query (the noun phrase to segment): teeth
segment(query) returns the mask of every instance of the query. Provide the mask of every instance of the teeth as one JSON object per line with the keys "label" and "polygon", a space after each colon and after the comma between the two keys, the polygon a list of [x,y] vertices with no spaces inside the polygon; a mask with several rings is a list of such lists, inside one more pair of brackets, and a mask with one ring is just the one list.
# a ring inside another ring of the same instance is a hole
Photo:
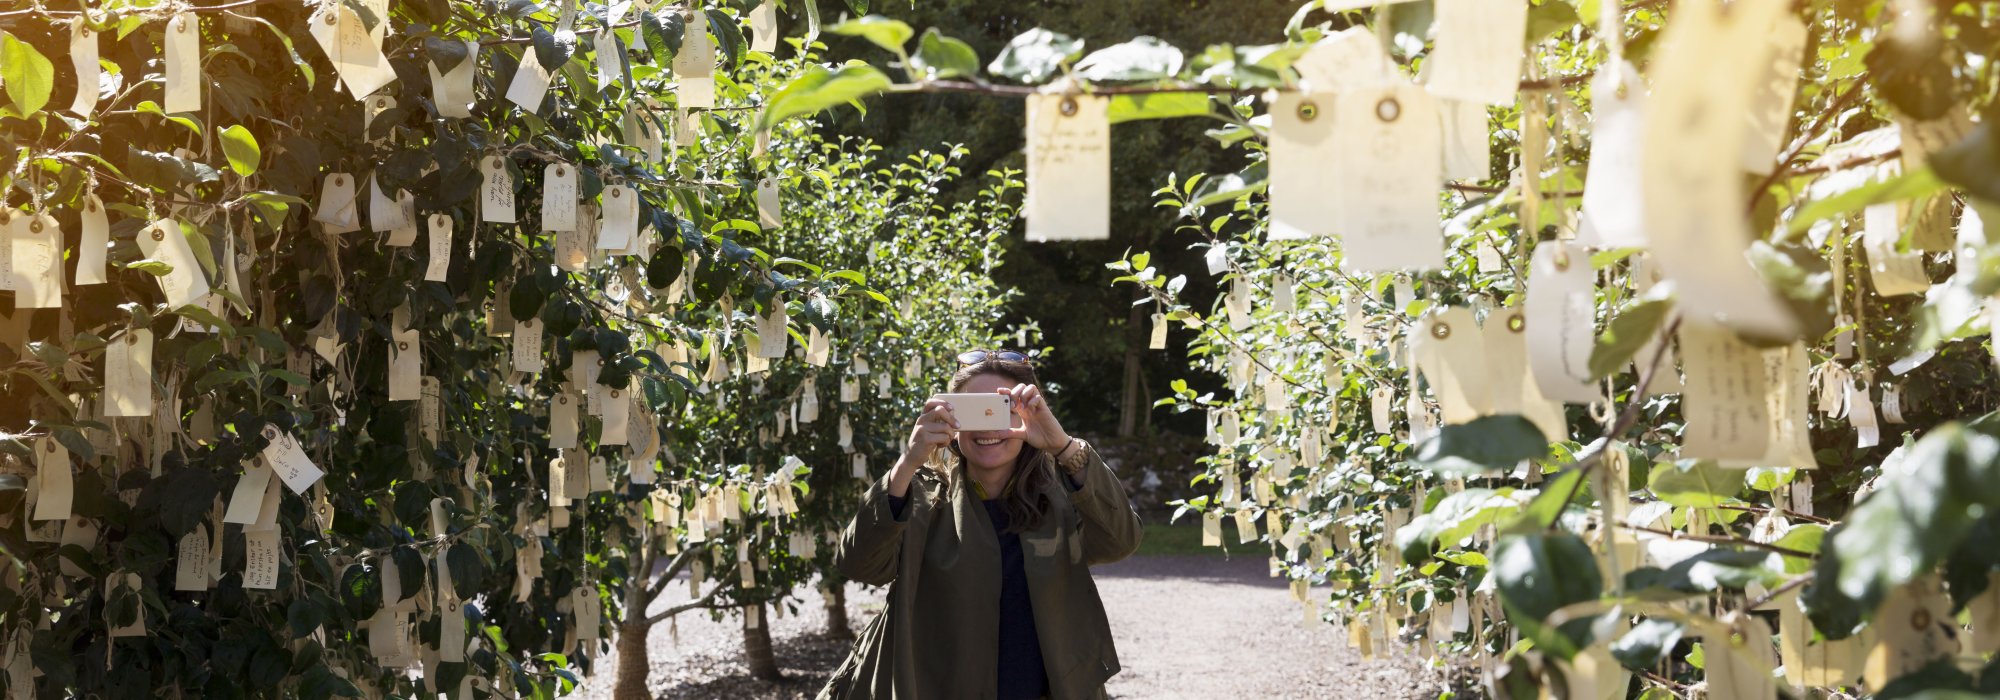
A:
{"label": "teeth", "polygon": [[975,443],[982,446],[991,446],[1000,444],[1002,441],[998,439],[976,439]]}

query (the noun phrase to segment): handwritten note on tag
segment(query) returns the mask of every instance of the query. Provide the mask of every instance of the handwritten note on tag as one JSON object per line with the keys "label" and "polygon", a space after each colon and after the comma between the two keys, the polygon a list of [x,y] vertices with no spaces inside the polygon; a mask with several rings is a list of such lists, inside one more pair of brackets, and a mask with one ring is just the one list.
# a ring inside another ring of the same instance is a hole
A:
{"label": "handwritten note on tag", "polygon": [[72,21],[70,52],[77,89],[70,110],[74,114],[86,118],[90,117],[99,99],[102,69],[99,60],[99,50],[96,32],[87,26],[87,17],[79,16]]}
{"label": "handwritten note on tag", "polygon": [[545,366],[542,356],[543,337],[543,322],[539,319],[524,319],[516,322],[512,338],[512,362],[514,370],[533,374],[541,372]]}
{"label": "handwritten note on tag", "polygon": [[1518,89],[1525,45],[1518,39],[1526,32],[1528,3],[1523,0],[1438,0],[1435,9],[1436,48],[1426,62],[1426,86],[1430,92],[1444,98],[1494,105],[1511,104]]}
{"label": "handwritten note on tag", "polygon": [[1685,374],[1682,410],[1685,420],[1681,456],[1696,459],[1751,460],[1760,458],[1766,452],[1770,421],[1764,358],[1758,349],[1736,338],[1728,328],[1689,319],[1678,329]]}
{"label": "handwritten note on tag", "polygon": [[[1333,234],[1340,214],[1340,198],[1329,195],[1340,190],[1339,169],[1326,166],[1341,160],[1335,144],[1332,106],[1336,98],[1332,92],[1295,93],[1282,92],[1271,106],[1271,142],[1268,156],[1271,229],[1271,238],[1285,240]],[[1223,251],[1219,245],[1211,251]]]}
{"label": "handwritten note on tag", "polygon": [[1026,206],[1027,236],[1028,241],[1102,240],[1110,237],[1110,130],[1108,116],[1110,98],[1078,95],[1035,94],[1027,97],[1027,183]]}
{"label": "handwritten note on tag", "polygon": [[161,109],[170,114],[199,112],[202,107],[201,87],[204,82],[201,71],[200,27],[196,15],[184,12],[171,17],[165,25],[163,38],[164,54],[165,93]]}
{"label": "handwritten note on tag", "polygon": [[181,537],[176,553],[175,591],[202,591],[207,589],[207,562],[209,558],[209,538],[207,532],[207,525],[199,525]]}
{"label": "handwritten note on tag", "polygon": [[1410,269],[1431,269],[1444,265],[1444,251],[1437,190],[1442,181],[1442,154],[1435,98],[1412,86],[1402,85],[1350,93],[1335,102],[1333,151],[1347,155],[1334,163],[1340,188],[1334,195],[1340,202],[1340,216],[1336,221],[1348,270],[1355,272],[1380,272]]}
{"label": "handwritten note on tag", "polygon": [[[10,243],[16,309],[45,308],[58,308],[62,307],[63,271],[61,253],[63,238],[55,218],[44,212],[31,216],[18,216]],[[27,224],[20,224],[18,219],[27,219]]]}
{"label": "handwritten note on tag", "polygon": [[482,160],[481,171],[483,179],[480,198],[480,219],[485,222],[500,223],[516,223],[517,217],[514,196],[514,185],[512,177],[506,166],[506,160],[499,156],[490,156]]}
{"label": "handwritten note on tag", "polygon": [[[361,17],[344,2],[328,2],[308,20],[310,34],[333,65],[342,83],[354,100],[361,100],[375,93],[397,77],[381,48],[381,40],[370,32]],[[381,28],[386,29],[387,21],[381,23]]]}
{"label": "handwritten note on tag", "polygon": [[274,590],[277,586],[280,564],[280,532],[276,530],[245,531],[245,565],[243,581],[244,588],[258,590]]}
{"label": "handwritten note on tag", "polygon": [[295,494],[304,495],[307,490],[324,476],[324,472],[317,467],[304,452],[294,436],[273,426],[266,426],[261,434],[269,441],[262,453],[266,464],[270,466],[274,472]]}
{"label": "handwritten note on tag", "polygon": [[434,214],[429,217],[428,232],[429,255],[426,267],[425,281],[445,282],[449,268],[453,227],[452,218],[443,214]]}
{"label": "handwritten note on tag", "polygon": [[715,105],[715,90],[713,73],[716,65],[715,46],[710,36],[706,12],[695,11],[687,14],[682,46],[673,58],[672,67],[677,83],[678,106],[683,109],[712,109]]}
{"label": "handwritten note on tag", "polygon": [[1534,330],[1526,335],[1531,370],[1542,395],[1555,400],[1577,403],[1590,403],[1600,398],[1589,368],[1589,359],[1595,339],[1593,273],[1587,252],[1561,242],[1551,241],[1538,245],[1533,255],[1526,303],[1527,325]]}
{"label": "handwritten note on tag", "polygon": [[182,225],[172,220],[157,221],[138,234],[136,239],[141,251],[151,259],[163,262],[173,268],[164,276],[154,278],[164,293],[169,309],[197,302],[211,291],[200,265],[185,237]]}
{"label": "handwritten note on tag", "polygon": [[547,165],[544,169],[541,217],[543,231],[572,232],[578,229],[578,195],[576,169],[566,163],[557,162]]}

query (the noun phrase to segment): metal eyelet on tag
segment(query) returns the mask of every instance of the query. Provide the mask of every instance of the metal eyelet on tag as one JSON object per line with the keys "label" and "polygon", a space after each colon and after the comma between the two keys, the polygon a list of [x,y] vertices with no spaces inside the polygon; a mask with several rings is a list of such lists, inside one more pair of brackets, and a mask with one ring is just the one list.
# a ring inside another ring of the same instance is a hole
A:
{"label": "metal eyelet on tag", "polygon": [[1510,315],[1506,322],[1508,330],[1515,332],[1522,332],[1525,328],[1525,321],[1523,316],[1519,313],[1515,313]]}
{"label": "metal eyelet on tag", "polygon": [[383,98],[378,98],[375,105],[377,109],[386,109],[387,107],[386,100]]}
{"label": "metal eyelet on tag", "polygon": [[566,168],[559,166],[556,172],[557,177],[562,177],[566,176]]}
{"label": "metal eyelet on tag", "polygon": [[333,179],[333,185],[337,187],[344,186],[344,176],[336,175]]}
{"label": "metal eyelet on tag", "polygon": [[152,234],[152,237],[156,242],[164,240],[164,232],[157,228],[155,228]]}
{"label": "metal eyelet on tag", "polygon": [[567,405],[567,395],[563,396],[559,396],[558,401],[559,405]]}
{"label": "metal eyelet on tag", "polygon": [[1558,271],[1566,271],[1570,265],[1570,259],[1567,250],[1557,252],[1554,261],[1555,266]]}
{"label": "metal eyelet on tag", "polygon": [[496,171],[502,170],[503,166],[502,159],[496,155],[490,161],[490,168]]}
{"label": "metal eyelet on tag", "polygon": [[177,25],[176,31],[182,33],[186,33],[188,21],[185,17],[181,17],[177,19]]}
{"label": "metal eyelet on tag", "polygon": [[325,12],[326,23],[330,25],[334,25],[338,23],[337,13],[330,9]]}
{"label": "metal eyelet on tag", "polygon": [[86,208],[88,212],[94,213],[98,211],[98,204],[94,201],[90,201],[86,203]]}
{"label": "metal eyelet on tag", "polygon": [[1302,121],[1309,122],[1315,120],[1318,115],[1319,111],[1315,102],[1308,100],[1304,100],[1298,105],[1296,113],[1298,118]]}
{"label": "metal eyelet on tag", "polygon": [[80,31],[80,37],[86,39],[91,38],[93,34],[91,29],[85,28]]}
{"label": "metal eyelet on tag", "polygon": [[398,342],[398,349],[401,351],[407,351],[409,348],[409,344],[406,342]]}
{"label": "metal eyelet on tag", "polygon": [[622,196],[621,190],[617,189],[612,189],[610,192],[612,198],[616,199]]}
{"label": "metal eyelet on tag", "polygon": [[1449,337],[1451,333],[1451,329],[1448,323],[1439,322],[1433,324],[1431,331],[1431,335],[1438,339],[1445,339]]}
{"label": "metal eyelet on tag", "polygon": [[53,453],[57,450],[57,445],[53,442],[45,444],[45,448],[47,452]]}
{"label": "metal eyelet on tag", "polygon": [[38,219],[31,222],[29,228],[31,233],[40,233],[44,228],[40,220]]}
{"label": "metal eyelet on tag", "polygon": [[1381,121],[1388,122],[1396,121],[1400,116],[1400,103],[1393,97],[1385,97],[1376,104],[1375,113]]}
{"label": "metal eyelet on tag", "polygon": [[136,345],[139,339],[136,335],[129,335],[128,333],[127,340],[128,344]]}
{"label": "metal eyelet on tag", "polygon": [[1913,612],[1910,620],[1911,626],[1914,630],[1922,631],[1931,625],[1932,619],[1928,609],[1920,608]]}
{"label": "metal eyelet on tag", "polygon": [[1079,106],[1075,97],[1064,97],[1059,106],[1060,113],[1064,116],[1073,116],[1079,111]]}
{"label": "metal eyelet on tag", "polygon": [[262,432],[266,439],[275,439],[278,434],[278,430],[273,426],[266,426]]}
{"label": "metal eyelet on tag", "polygon": [[613,390],[609,392],[609,398],[614,399],[619,399],[622,393],[618,390]]}

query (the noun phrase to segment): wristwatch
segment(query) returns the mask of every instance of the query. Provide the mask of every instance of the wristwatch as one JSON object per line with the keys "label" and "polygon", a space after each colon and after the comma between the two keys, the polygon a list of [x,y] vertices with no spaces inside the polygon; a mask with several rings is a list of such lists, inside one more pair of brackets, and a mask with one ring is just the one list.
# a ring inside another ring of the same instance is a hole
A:
{"label": "wristwatch", "polygon": [[1064,471],[1073,475],[1081,471],[1087,463],[1089,444],[1081,439],[1072,437],[1067,445],[1057,453],[1056,462]]}

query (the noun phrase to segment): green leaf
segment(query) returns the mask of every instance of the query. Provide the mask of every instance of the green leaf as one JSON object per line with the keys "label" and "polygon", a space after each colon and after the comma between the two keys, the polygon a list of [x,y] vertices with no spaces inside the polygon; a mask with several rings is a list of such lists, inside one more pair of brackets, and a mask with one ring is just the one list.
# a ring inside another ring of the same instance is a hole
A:
{"label": "green leaf", "polygon": [[172,273],[173,269],[172,265],[163,261],[148,259],[144,259],[127,264],[125,268],[144,272],[160,278]]}
{"label": "green leaf", "polygon": [[1944,190],[1947,184],[1927,167],[1921,169],[1849,189],[1827,197],[1811,201],[1802,206],[1789,222],[1788,231],[1792,234],[1803,233],[1819,221],[1847,216],[1872,204],[1921,199]]}
{"label": "green leaf", "polygon": [[6,92],[19,114],[25,117],[39,112],[47,103],[53,90],[54,78],[54,65],[32,46],[5,32],[0,32],[0,82],[4,82]]}
{"label": "green leaf", "polygon": [[719,53],[722,67],[734,66],[744,52],[746,43],[738,23],[719,8],[711,8],[706,11],[708,18],[707,28],[716,39],[715,45]]}
{"label": "green leaf", "polygon": [[1682,637],[1685,629],[1681,623],[1660,619],[1647,619],[1642,621],[1611,645],[1610,652],[1624,667],[1637,671],[1649,670],[1656,666],[1662,658],[1676,646]]}
{"label": "green leaf", "polygon": [[976,75],[979,70],[979,58],[975,50],[968,44],[960,40],[946,36],[933,27],[927,30],[922,37],[917,53],[911,57],[910,65],[919,78],[927,80],[933,80]]}
{"label": "green leaf", "polygon": [[1804,592],[1803,603],[1816,625],[1831,639],[1846,638],[1860,621],[1877,608],[1888,591],[1932,570],[1965,541],[1980,514],[2000,511],[2000,439],[1956,422],[1938,426],[1907,449],[1894,474],[1881,477],[1878,488],[1848,512],[1847,518],[1827,533],[1813,582]]}
{"label": "green leaf", "polygon": [[1746,487],[1745,470],[1724,468],[1714,460],[1683,459],[1669,465],[1657,465],[1650,471],[1648,488],[1656,497],[1675,506],[1713,508],[1738,497]]}
{"label": "green leaf", "polygon": [[1581,20],[1574,6],[1562,0],[1546,0],[1529,8],[1525,44],[1531,46],[1553,35],[1567,30],[1579,24]]}
{"label": "green leaf", "polygon": [[258,169],[261,156],[261,150],[256,140],[247,128],[241,125],[234,125],[220,132],[220,141],[232,171],[241,176],[247,177],[253,175]]}
{"label": "green leaf", "polygon": [[1037,27],[1014,37],[986,69],[992,74],[1025,83],[1041,83],[1058,71],[1064,63],[1075,60],[1085,46],[1082,40]]}
{"label": "green leaf", "polygon": [[1572,604],[1596,600],[1602,592],[1602,581],[1594,554],[1580,538],[1567,532],[1502,535],[1494,550],[1492,570],[1507,617],[1536,648],[1564,659],[1570,658],[1591,640],[1590,617],[1572,620],[1558,628],[1547,626],[1547,617],[1557,610]]}
{"label": "green leaf", "polygon": [[424,44],[426,53],[441,75],[448,73],[468,57],[468,49],[464,41],[431,36],[425,38]]}
{"label": "green leaf", "polygon": [[653,54],[656,62],[664,64],[670,61],[673,55],[677,53],[684,40],[685,32],[685,21],[678,12],[668,12],[660,14],[644,11],[640,17],[640,29],[643,33],[646,44]]}
{"label": "green leaf", "polygon": [[1521,461],[1545,456],[1548,451],[1548,442],[1538,427],[1522,416],[1510,414],[1482,417],[1466,423],[1445,426],[1419,447],[1415,462],[1420,467],[1437,475],[1451,477],[1482,473],[1510,468]]}
{"label": "green leaf", "polygon": [[1113,124],[1144,120],[1202,116],[1210,113],[1210,101],[1207,93],[1191,92],[1142,93],[1113,95],[1108,107],[1109,122]]}
{"label": "green leaf", "polygon": [[876,45],[900,56],[905,54],[904,46],[914,34],[914,30],[906,23],[878,15],[867,15],[862,17],[842,22],[829,28],[830,32],[841,35],[861,37]]}
{"label": "green leaf", "polygon": [[1487,524],[1499,524],[1504,517],[1518,512],[1523,505],[1506,491],[1478,488],[1469,488],[1442,498],[1429,512],[1417,517],[1396,531],[1396,541],[1406,563],[1419,564],[1430,557],[1432,544],[1441,542],[1448,548]]}
{"label": "green leaf", "polygon": [[560,30],[551,32],[545,28],[538,27],[533,31],[532,42],[538,63],[545,69],[552,73],[559,72],[566,63],[574,56],[577,46],[577,39],[574,32],[569,30]]}
{"label": "green leaf", "polygon": [[887,90],[892,84],[889,78],[874,67],[859,61],[852,61],[833,72],[819,66],[811,66],[801,75],[772,96],[758,123],[758,129],[762,130],[791,117],[811,115],[830,107],[855,101]]}
{"label": "green leaf", "polygon": [[[1593,378],[1599,379],[1616,373],[1634,358],[1644,344],[1657,332],[1672,307],[1672,303],[1667,300],[1642,301],[1626,308],[1609,322],[1603,334],[1598,337],[1589,361],[1589,368]],[[1650,358],[1638,358],[1641,363],[1652,362]],[[1670,366],[1662,371],[1673,371]]]}
{"label": "green leaf", "polygon": [[[1820,552],[1829,526],[1812,523],[1803,523],[1793,527],[1772,544],[1779,547],[1816,554]],[[1783,569],[1785,574],[1794,575],[1803,574],[1812,568],[1814,560],[1783,554]]]}
{"label": "green leaf", "polygon": [[1154,37],[1140,36],[1130,41],[1099,50],[1086,56],[1076,64],[1077,75],[1091,81],[1142,81],[1171,79],[1178,74],[1184,62],[1184,56],[1180,50]]}

